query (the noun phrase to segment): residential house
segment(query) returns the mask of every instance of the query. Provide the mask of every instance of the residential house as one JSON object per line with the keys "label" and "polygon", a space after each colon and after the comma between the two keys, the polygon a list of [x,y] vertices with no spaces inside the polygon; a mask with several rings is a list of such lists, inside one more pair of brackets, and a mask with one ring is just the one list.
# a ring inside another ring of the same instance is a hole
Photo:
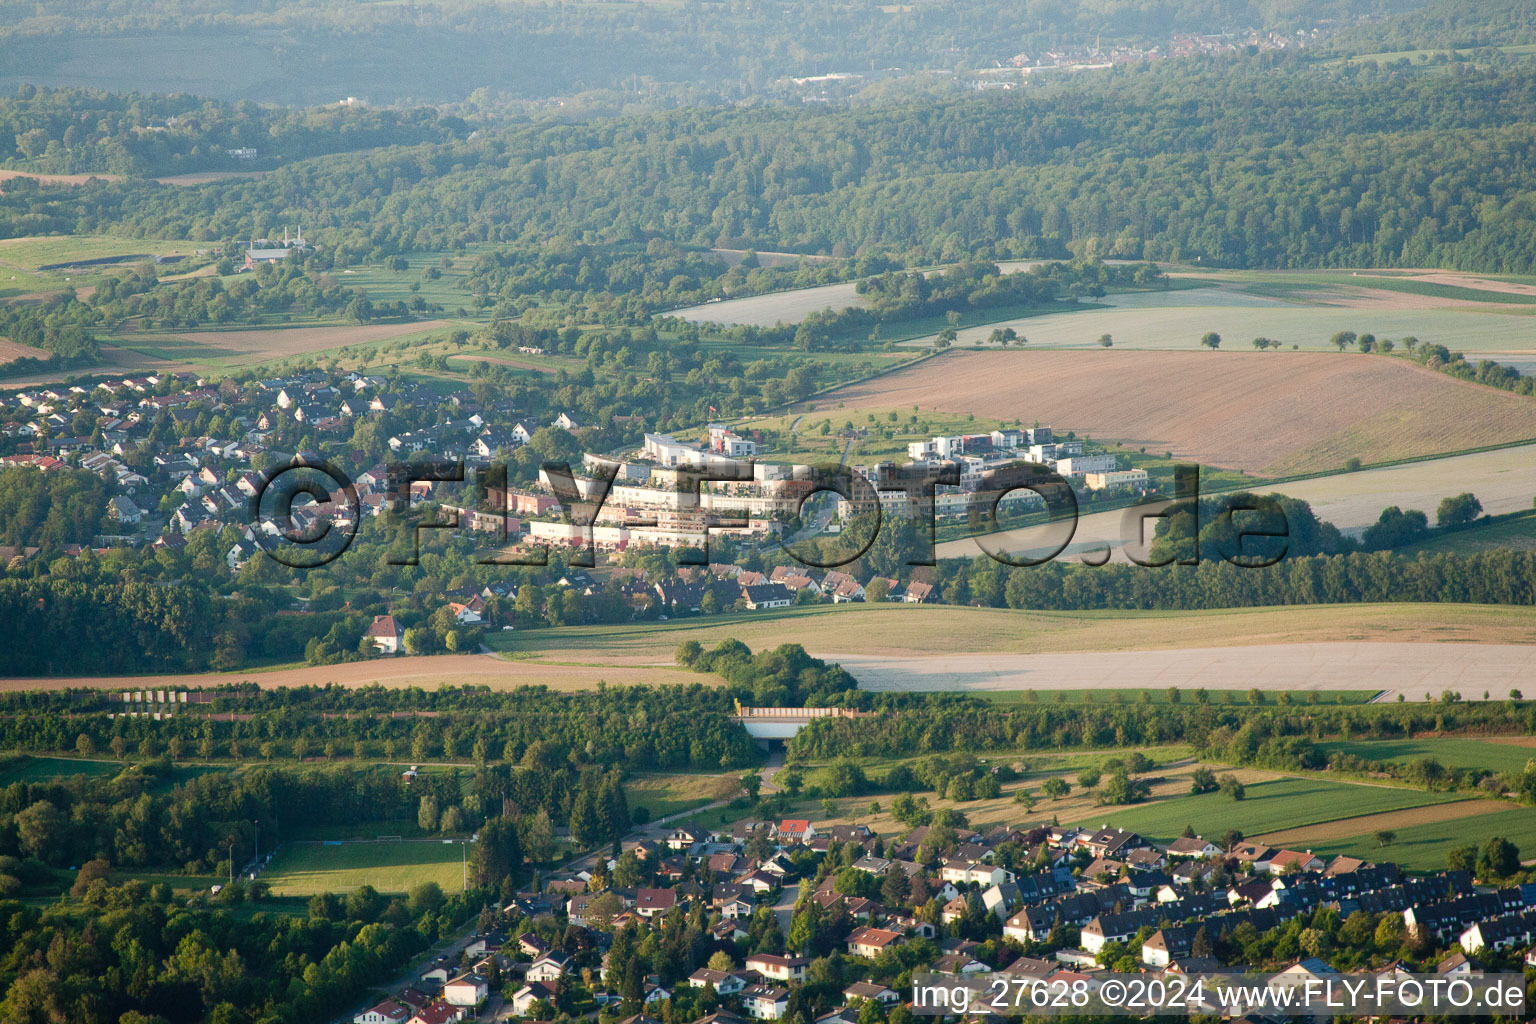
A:
{"label": "residential house", "polygon": [[406,1024],[448,1024],[463,1019],[463,1009],[444,1002],[437,1002],[425,1006],[418,1010]]}
{"label": "residential house", "polygon": [[553,1003],[557,994],[554,986],[546,982],[532,981],[516,991],[509,1001],[515,1015],[525,1017],[529,1016],[534,1003],[541,1001]]}
{"label": "residential house", "polygon": [[1166,850],[1170,856],[1204,859],[1217,856],[1221,852],[1219,847],[1215,844],[1198,836],[1192,837],[1180,837],[1167,845]]}
{"label": "residential house", "polygon": [[488,996],[488,984],[485,978],[473,973],[459,976],[448,981],[443,988],[443,1000],[451,1005],[461,1007],[478,1007]]}
{"label": "residential house", "polygon": [[747,981],[742,972],[731,972],[700,968],[689,977],[690,985],[697,988],[712,987],[719,996],[734,996],[747,987]]}
{"label": "residential house", "polygon": [[788,990],[782,986],[752,985],[743,989],[739,996],[741,1004],[751,1018],[762,1020],[777,1020],[784,1016],[787,1009],[789,994]]}
{"label": "residential house", "polygon": [[570,957],[561,950],[551,950],[540,957],[531,964],[525,976],[528,981],[554,983],[571,970],[572,962]]}
{"label": "residential house", "polygon": [[392,615],[382,615],[374,618],[364,635],[370,641],[377,652],[391,655],[399,653],[402,648],[403,632]]}
{"label": "residential house", "polygon": [[855,1000],[868,1000],[877,1002],[889,1007],[901,1001],[901,996],[899,992],[885,985],[867,981],[859,981],[845,988],[843,993],[846,1000],[851,1002]]}
{"label": "residential house", "polygon": [[644,918],[649,919],[659,915],[663,916],[677,905],[677,891],[671,888],[639,888],[636,895],[635,908],[637,914]]}
{"label": "residential house", "polygon": [[882,952],[903,942],[903,935],[887,929],[875,927],[862,927],[855,930],[848,936],[847,947],[851,954],[872,959],[879,956]]}
{"label": "residential house", "polygon": [[403,1024],[411,1018],[412,1012],[409,1008],[393,1000],[386,1000],[357,1014],[353,1018],[354,1024]]}
{"label": "residential house", "polygon": [[809,963],[807,958],[775,954],[759,953],[748,957],[745,964],[746,969],[756,971],[764,977],[776,981],[786,982],[803,980]]}
{"label": "residential house", "polygon": [[1175,961],[1182,960],[1190,955],[1196,930],[1186,926],[1169,926],[1158,930],[1142,944],[1142,963],[1152,967],[1166,967]]}

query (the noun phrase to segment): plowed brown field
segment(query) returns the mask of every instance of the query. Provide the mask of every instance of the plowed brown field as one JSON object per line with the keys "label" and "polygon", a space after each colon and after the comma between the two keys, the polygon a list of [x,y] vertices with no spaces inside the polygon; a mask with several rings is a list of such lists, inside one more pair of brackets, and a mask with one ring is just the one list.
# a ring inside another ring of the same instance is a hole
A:
{"label": "plowed brown field", "polygon": [[1369,464],[1536,438],[1536,400],[1461,381],[1396,358],[1374,355],[1304,352],[1024,351],[959,352],[818,397],[817,407],[904,409],[912,407],[976,415],[979,430],[985,420],[1047,424],[1200,463],[1272,476],[1335,469],[1354,456]]}

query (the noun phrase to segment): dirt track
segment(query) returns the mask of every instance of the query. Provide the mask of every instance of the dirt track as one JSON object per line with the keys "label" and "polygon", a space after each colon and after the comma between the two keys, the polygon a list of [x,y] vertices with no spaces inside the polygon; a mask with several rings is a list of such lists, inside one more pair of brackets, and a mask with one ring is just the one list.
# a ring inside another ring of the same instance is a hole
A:
{"label": "dirt track", "polygon": [[1536,400],[1455,379],[1398,359],[1356,354],[1225,352],[1077,351],[959,352],[822,396],[817,404],[860,409],[920,408],[976,415],[978,420],[1052,424],[1097,438],[1119,441],[1203,464],[1277,475],[1339,468],[1352,456],[1370,463],[1536,438]]}

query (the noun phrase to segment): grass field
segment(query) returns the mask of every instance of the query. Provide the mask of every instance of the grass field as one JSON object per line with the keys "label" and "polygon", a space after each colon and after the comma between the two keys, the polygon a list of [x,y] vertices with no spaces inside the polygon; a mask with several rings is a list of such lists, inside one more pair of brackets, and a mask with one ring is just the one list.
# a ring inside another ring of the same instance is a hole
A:
{"label": "grass field", "polygon": [[740,794],[739,776],[682,774],[637,776],[626,779],[624,786],[627,801],[632,811],[638,807],[644,807],[652,820],[668,816],[723,799],[731,798]]}
{"label": "grass field", "polygon": [[191,331],[174,334],[163,332],[128,332],[110,337],[110,342],[121,348],[162,360],[193,366],[232,369],[295,357],[312,356],[345,348],[369,347],[426,336],[449,325],[443,319],[363,324],[346,322],[318,325],[285,325],[268,327]]}
{"label": "grass field", "polygon": [[[1019,320],[998,320],[959,331],[955,347],[968,348],[985,339],[994,327],[1010,326],[1029,340],[1029,347],[1097,349],[1099,336],[1110,333],[1115,349],[1198,350],[1200,337],[1210,330],[1222,335],[1222,350],[1251,350],[1252,339],[1261,336],[1279,341],[1285,350],[1336,352],[1329,339],[1341,329],[1399,339],[1410,335],[1475,357],[1475,353],[1532,351],[1530,316],[1536,309],[1499,293],[1481,294],[1475,303],[1400,290],[1405,283],[1383,284],[1380,278],[1342,279],[1333,275],[1322,281],[1272,273],[1250,275],[1222,274],[1222,286],[1189,291],[1111,295],[1095,301],[1095,306]],[[932,344],[928,338],[906,343],[914,347]],[[1476,294],[1478,290],[1447,284],[1451,288]]]}
{"label": "grass field", "polygon": [[1520,848],[1523,859],[1536,856],[1536,812],[1524,808],[1489,813],[1463,819],[1450,826],[1443,821],[1394,828],[1396,839],[1389,847],[1382,847],[1369,833],[1349,838],[1323,841],[1311,847],[1320,856],[1345,854],[1366,859],[1391,860],[1411,869],[1428,870],[1445,867],[1448,852],[1456,848],[1485,842],[1489,837],[1502,836]]}
{"label": "grass field", "polygon": [[1449,552],[1464,554],[1503,549],[1529,551],[1536,550],[1536,508],[1497,516],[1491,516],[1468,528],[1436,537],[1398,550],[1400,554],[1411,557],[1421,552]]}
{"label": "grass field", "polygon": [[990,352],[959,352],[830,393],[824,400],[854,411],[856,424],[863,410],[906,409],[976,415],[978,420],[1067,424],[1081,435],[1173,454],[1184,460],[1271,476],[1334,470],[1353,457],[1370,464],[1536,438],[1536,400],[1455,379],[1398,359],[1355,354],[1225,352],[1039,351]]}
{"label": "grass field", "polygon": [[1519,772],[1536,753],[1532,737],[1515,736],[1482,738],[1454,737],[1439,737],[1414,739],[1322,742],[1317,745],[1326,753],[1344,752],[1370,760],[1388,762],[1409,762],[1424,758],[1431,758],[1448,767],[1481,768],[1499,772]]}
{"label": "grass field", "polygon": [[66,758],[29,755],[20,755],[0,759],[0,786],[18,782],[28,783],[45,782],[57,779],[83,775],[96,777],[117,775],[124,766],[114,761],[81,760]]}
{"label": "grass field", "polygon": [[1334,782],[1320,779],[1281,778],[1246,784],[1246,800],[1234,801],[1222,793],[1191,795],[1103,813],[1088,812],[1071,819],[1075,822],[1096,822],[1100,820],[1162,840],[1176,838],[1188,824],[1199,834],[1213,836],[1233,827],[1250,836],[1325,821],[1447,802],[1453,797],[1407,789]]}
{"label": "grass field", "polygon": [[322,844],[291,845],[283,848],[260,877],[270,885],[275,896],[299,896],[327,892],[346,892],[366,884],[382,892],[395,893],[404,892],[421,883],[436,882],[447,892],[459,891],[463,878],[462,858],[465,852],[459,842],[425,841],[421,842]]}

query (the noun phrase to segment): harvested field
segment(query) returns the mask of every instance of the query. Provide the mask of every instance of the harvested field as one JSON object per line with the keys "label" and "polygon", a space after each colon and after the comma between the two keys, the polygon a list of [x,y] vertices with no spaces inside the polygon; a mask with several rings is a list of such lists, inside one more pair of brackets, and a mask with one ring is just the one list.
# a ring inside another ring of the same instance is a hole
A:
{"label": "harvested field", "polygon": [[1251,688],[1293,693],[1315,690],[1360,690],[1363,686],[1378,685],[1388,700],[1401,693],[1409,700],[1422,700],[1451,689],[1474,701],[1485,691],[1501,700],[1511,689],[1526,686],[1536,668],[1536,645],[1411,642],[1324,642],[1162,650],[1017,654],[955,654],[939,657],[897,657],[858,655],[836,657],[867,689],[928,691],[1053,690],[1096,688],[1165,688],[1222,690]]}
{"label": "harvested field", "polygon": [[52,354],[45,350],[12,342],[4,338],[0,338],[0,364],[21,358],[47,359]]}
{"label": "harvested field", "polygon": [[44,185],[77,185],[84,184],[94,178],[102,181],[113,182],[121,180],[120,176],[106,173],[90,174],[49,174],[16,170],[0,169],[0,183],[11,180],[22,178],[34,180]]}
{"label": "harvested field", "polygon": [[[956,637],[965,637],[964,650],[970,655],[1171,650],[1254,645],[1306,645],[1321,642],[1438,642],[1444,644],[1536,644],[1536,608],[1512,606],[1402,603],[1266,607],[1194,611],[1033,611],[937,605],[855,603],[781,610],[727,618],[697,617],[661,622],[583,626],[493,634],[487,644],[522,658],[546,658],[556,662],[578,660],[622,667],[672,664],[678,645],[692,639],[708,649],[727,639],[736,639],[758,651],[791,641],[830,658],[881,657],[906,661],[927,659],[957,649]],[[1369,688],[1374,681],[1362,678],[1354,690]],[[1103,680],[1086,680],[1078,688],[1103,685]],[[1056,689],[1074,689],[1069,678]]]}
{"label": "harvested field", "polygon": [[837,310],[860,304],[855,282],[840,283],[708,303],[675,311],[671,315],[692,321],[743,324],[768,327],[781,322],[789,324],[797,323],[811,313],[830,308]]}
{"label": "harvested field", "polygon": [[819,397],[818,404],[837,403],[851,409],[912,407],[977,415],[977,419],[1050,423],[1098,438],[1174,453],[1176,458],[1265,475],[1280,475],[1336,469],[1352,456],[1373,463],[1536,438],[1536,400],[1451,378],[1401,360],[1365,354],[1107,351],[960,352]]}
{"label": "harvested field", "polygon": [[667,666],[616,669],[612,666],[554,664],[502,659],[481,655],[445,655],[371,660],[316,667],[307,666],[264,671],[121,677],[65,677],[0,679],[0,691],[79,688],[116,690],[154,688],[194,689],[252,682],[266,689],[299,686],[338,684],[346,686],[380,685],[393,688],[481,685],[505,690],[526,685],[542,685],[558,691],[594,688],[601,679],[613,684],[636,683],[694,683],[713,685],[717,678]]}
{"label": "harvested field", "polygon": [[[1008,319],[959,329],[956,349],[968,349],[985,339],[994,327],[1011,326],[1028,339],[1031,350],[1040,347],[1098,350],[1098,337],[1111,333],[1116,351],[1127,349],[1198,352],[1198,340],[1207,330],[1222,334],[1223,350],[1253,352],[1250,341],[1258,335],[1277,340],[1285,347],[1338,354],[1328,340],[1339,330],[1365,331],[1396,339],[1409,335],[1467,353],[1469,358],[1486,351],[1534,351],[1530,305],[1430,298],[1378,288],[1369,309],[1352,309],[1338,302],[1336,288],[1348,286],[1301,283],[1282,287],[1290,302],[1229,288],[1214,287],[1163,293],[1131,293],[1105,296],[1092,307],[1022,319]],[[905,347],[926,348],[932,345],[932,336],[902,343]],[[1255,283],[1254,289],[1275,288]]]}
{"label": "harvested field", "polygon": [[[1502,515],[1530,509],[1532,493],[1536,493],[1536,450],[1529,446],[1514,447],[1270,485],[1255,481],[1254,490],[1260,493],[1279,493],[1309,502],[1317,516],[1354,537],[1377,520],[1383,508],[1391,505],[1423,511],[1432,519],[1441,499],[1465,492],[1473,492],[1489,515]],[[1102,550],[1108,544],[1116,561],[1126,561],[1120,539],[1125,511],[1090,513],[1079,518],[1071,546],[1059,557],[1072,560],[1081,552]],[[1498,524],[1437,538],[1424,549],[1464,550],[1521,544],[1500,542],[1498,534],[1519,532],[1519,522],[1506,527]],[[1029,551],[1043,543],[1041,530],[1023,530],[993,534],[988,543],[994,550]],[[971,558],[982,553],[974,538],[941,542],[937,547],[938,558]]]}
{"label": "harvested field", "polygon": [[383,341],[406,335],[419,333],[447,326],[443,319],[400,323],[354,324],[319,327],[282,327],[220,331],[183,332],[178,337],[208,348],[210,355],[256,355],[266,358],[282,358],[365,343]]}
{"label": "harvested field", "polygon": [[156,178],[157,183],[179,186],[199,185],[224,180],[261,177],[272,172],[266,170],[248,170],[244,171],[204,171]]}
{"label": "harvested field", "polygon": [[1254,841],[1273,846],[1309,849],[1324,843],[1361,836],[1370,836],[1381,830],[1399,831],[1405,828],[1459,820],[1491,813],[1516,809],[1518,805],[1502,800],[1463,800],[1454,802],[1359,816],[1282,830],[1252,837]]}

